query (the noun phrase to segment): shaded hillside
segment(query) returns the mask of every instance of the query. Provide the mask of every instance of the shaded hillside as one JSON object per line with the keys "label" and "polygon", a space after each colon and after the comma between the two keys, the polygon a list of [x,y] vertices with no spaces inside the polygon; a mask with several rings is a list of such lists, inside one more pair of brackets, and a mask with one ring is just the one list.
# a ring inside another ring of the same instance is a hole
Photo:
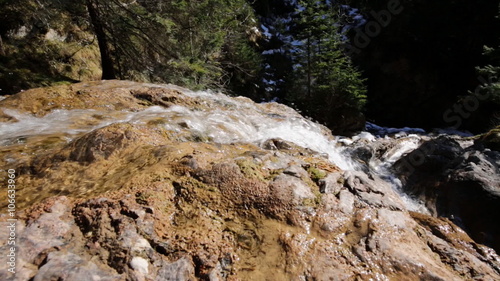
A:
{"label": "shaded hillside", "polygon": [[229,90],[241,90],[241,94],[251,94],[254,89],[256,74],[260,67],[260,60],[253,46],[259,31],[254,31],[256,23],[251,7],[242,0],[229,3],[216,0],[200,2],[161,2],[137,1],[130,3],[118,0],[105,1],[97,0],[88,0],[80,3],[55,0],[1,1],[0,6],[0,18],[5,24],[0,29],[3,45],[0,57],[2,63],[0,85],[4,94],[12,94],[22,89],[64,81],[74,81],[103,79],[129,79],[139,81],[169,82],[194,88],[223,88]]}
{"label": "shaded hillside", "polygon": [[101,73],[99,50],[95,38],[89,30],[88,22],[83,18],[79,17],[76,11],[70,13],[72,6],[55,7],[50,5],[42,6],[33,1],[22,0],[20,1],[1,1],[0,6],[0,19],[2,23],[0,30],[1,47],[0,54],[0,95],[12,94],[35,87],[79,81],[100,79]]}

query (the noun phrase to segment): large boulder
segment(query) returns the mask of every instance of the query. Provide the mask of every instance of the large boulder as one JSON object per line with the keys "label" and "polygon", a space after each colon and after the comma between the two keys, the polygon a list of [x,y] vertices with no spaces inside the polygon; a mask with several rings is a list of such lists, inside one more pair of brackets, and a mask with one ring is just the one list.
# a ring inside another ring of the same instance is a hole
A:
{"label": "large boulder", "polygon": [[478,242],[492,247],[500,252],[500,226],[497,215],[500,214],[500,152],[494,151],[480,151],[472,149],[465,152],[454,161],[452,167],[446,171],[446,180],[437,186],[438,190],[436,201],[437,213],[454,220],[457,224],[461,226]]}
{"label": "large boulder", "polygon": [[441,137],[422,144],[419,148],[404,157],[393,166],[402,179],[404,190],[416,196],[422,198],[435,216],[447,217],[465,230],[478,242],[500,250],[500,225],[496,216],[500,210],[500,152],[487,149],[482,145],[452,139],[448,137]]}

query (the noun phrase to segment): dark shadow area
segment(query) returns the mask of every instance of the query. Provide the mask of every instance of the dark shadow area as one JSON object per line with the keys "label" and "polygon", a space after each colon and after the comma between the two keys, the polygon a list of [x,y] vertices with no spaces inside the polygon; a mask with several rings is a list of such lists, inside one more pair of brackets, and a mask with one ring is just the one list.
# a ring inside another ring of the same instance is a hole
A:
{"label": "dark shadow area", "polygon": [[463,149],[457,141],[447,137],[441,137],[422,144],[419,148],[405,156],[394,164],[393,168],[403,182],[404,191],[425,201],[427,206],[434,216],[440,216],[448,218],[463,229],[477,242],[493,248],[498,252],[500,251],[500,224],[498,220],[498,214],[500,214],[500,152],[486,148],[483,142],[478,140],[471,146]]}

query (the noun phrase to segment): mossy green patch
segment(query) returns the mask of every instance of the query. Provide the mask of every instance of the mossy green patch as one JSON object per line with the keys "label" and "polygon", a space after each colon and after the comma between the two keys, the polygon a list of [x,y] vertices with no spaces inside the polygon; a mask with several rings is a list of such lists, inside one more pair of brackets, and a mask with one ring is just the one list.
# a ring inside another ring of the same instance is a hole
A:
{"label": "mossy green patch", "polygon": [[485,133],[475,136],[469,138],[469,139],[473,139],[477,142],[481,143],[486,147],[493,150],[500,151],[500,126],[498,126]]}
{"label": "mossy green patch", "polygon": [[269,170],[267,174],[265,175],[264,179],[267,180],[273,180],[285,170],[283,169],[272,169],[274,170]]}
{"label": "mossy green patch", "polygon": [[252,159],[246,158],[240,158],[235,160],[236,163],[240,169],[240,170],[246,177],[251,178],[257,179],[261,181],[265,181],[265,177],[262,171],[262,166],[256,163]]}
{"label": "mossy green patch", "polygon": [[326,177],[327,175],[326,171],[319,169],[311,165],[307,168],[307,172],[308,172],[312,180],[317,183],[320,180]]}
{"label": "mossy green patch", "polygon": [[218,190],[216,187],[209,185],[206,184],[192,177],[188,176],[185,176],[178,179],[178,183],[182,186],[187,187],[192,187],[198,189],[205,190],[209,191],[214,192]]}
{"label": "mossy green patch", "polygon": [[[101,74],[99,50],[96,42],[88,42],[85,40],[66,40],[62,41],[45,39],[41,36],[27,40],[28,37],[20,39],[8,38],[4,41],[4,54],[0,56],[0,87],[3,94],[12,94],[32,88],[44,86],[64,85],[74,83],[78,81],[93,80],[99,79]],[[80,30],[79,33],[84,37],[92,37],[89,33]]]}

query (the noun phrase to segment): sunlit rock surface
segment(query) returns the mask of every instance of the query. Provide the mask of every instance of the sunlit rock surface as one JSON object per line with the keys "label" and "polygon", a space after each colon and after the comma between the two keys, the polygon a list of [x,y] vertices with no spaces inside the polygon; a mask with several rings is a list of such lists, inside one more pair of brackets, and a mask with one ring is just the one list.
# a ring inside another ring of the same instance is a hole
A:
{"label": "sunlit rock surface", "polygon": [[[231,98],[218,94],[195,92],[169,85],[142,84],[124,81],[106,81],[30,90],[0,101],[0,169],[2,182],[6,182],[6,169],[15,169],[17,173],[17,260],[15,280],[500,280],[500,260],[494,250],[477,243],[449,219],[431,216],[426,212],[416,212],[400,189],[397,180],[388,176],[389,167],[402,155],[419,146],[423,140],[417,137],[394,140],[375,139],[367,135],[343,142],[329,133],[327,129],[304,118],[291,109],[275,103],[256,104],[245,98]],[[0,205],[5,211],[7,201],[5,192],[0,194]],[[0,280],[8,280],[11,274],[1,269]],[[7,252],[6,238],[2,238],[0,251]],[[0,237],[8,237],[8,228],[1,227]]]}

